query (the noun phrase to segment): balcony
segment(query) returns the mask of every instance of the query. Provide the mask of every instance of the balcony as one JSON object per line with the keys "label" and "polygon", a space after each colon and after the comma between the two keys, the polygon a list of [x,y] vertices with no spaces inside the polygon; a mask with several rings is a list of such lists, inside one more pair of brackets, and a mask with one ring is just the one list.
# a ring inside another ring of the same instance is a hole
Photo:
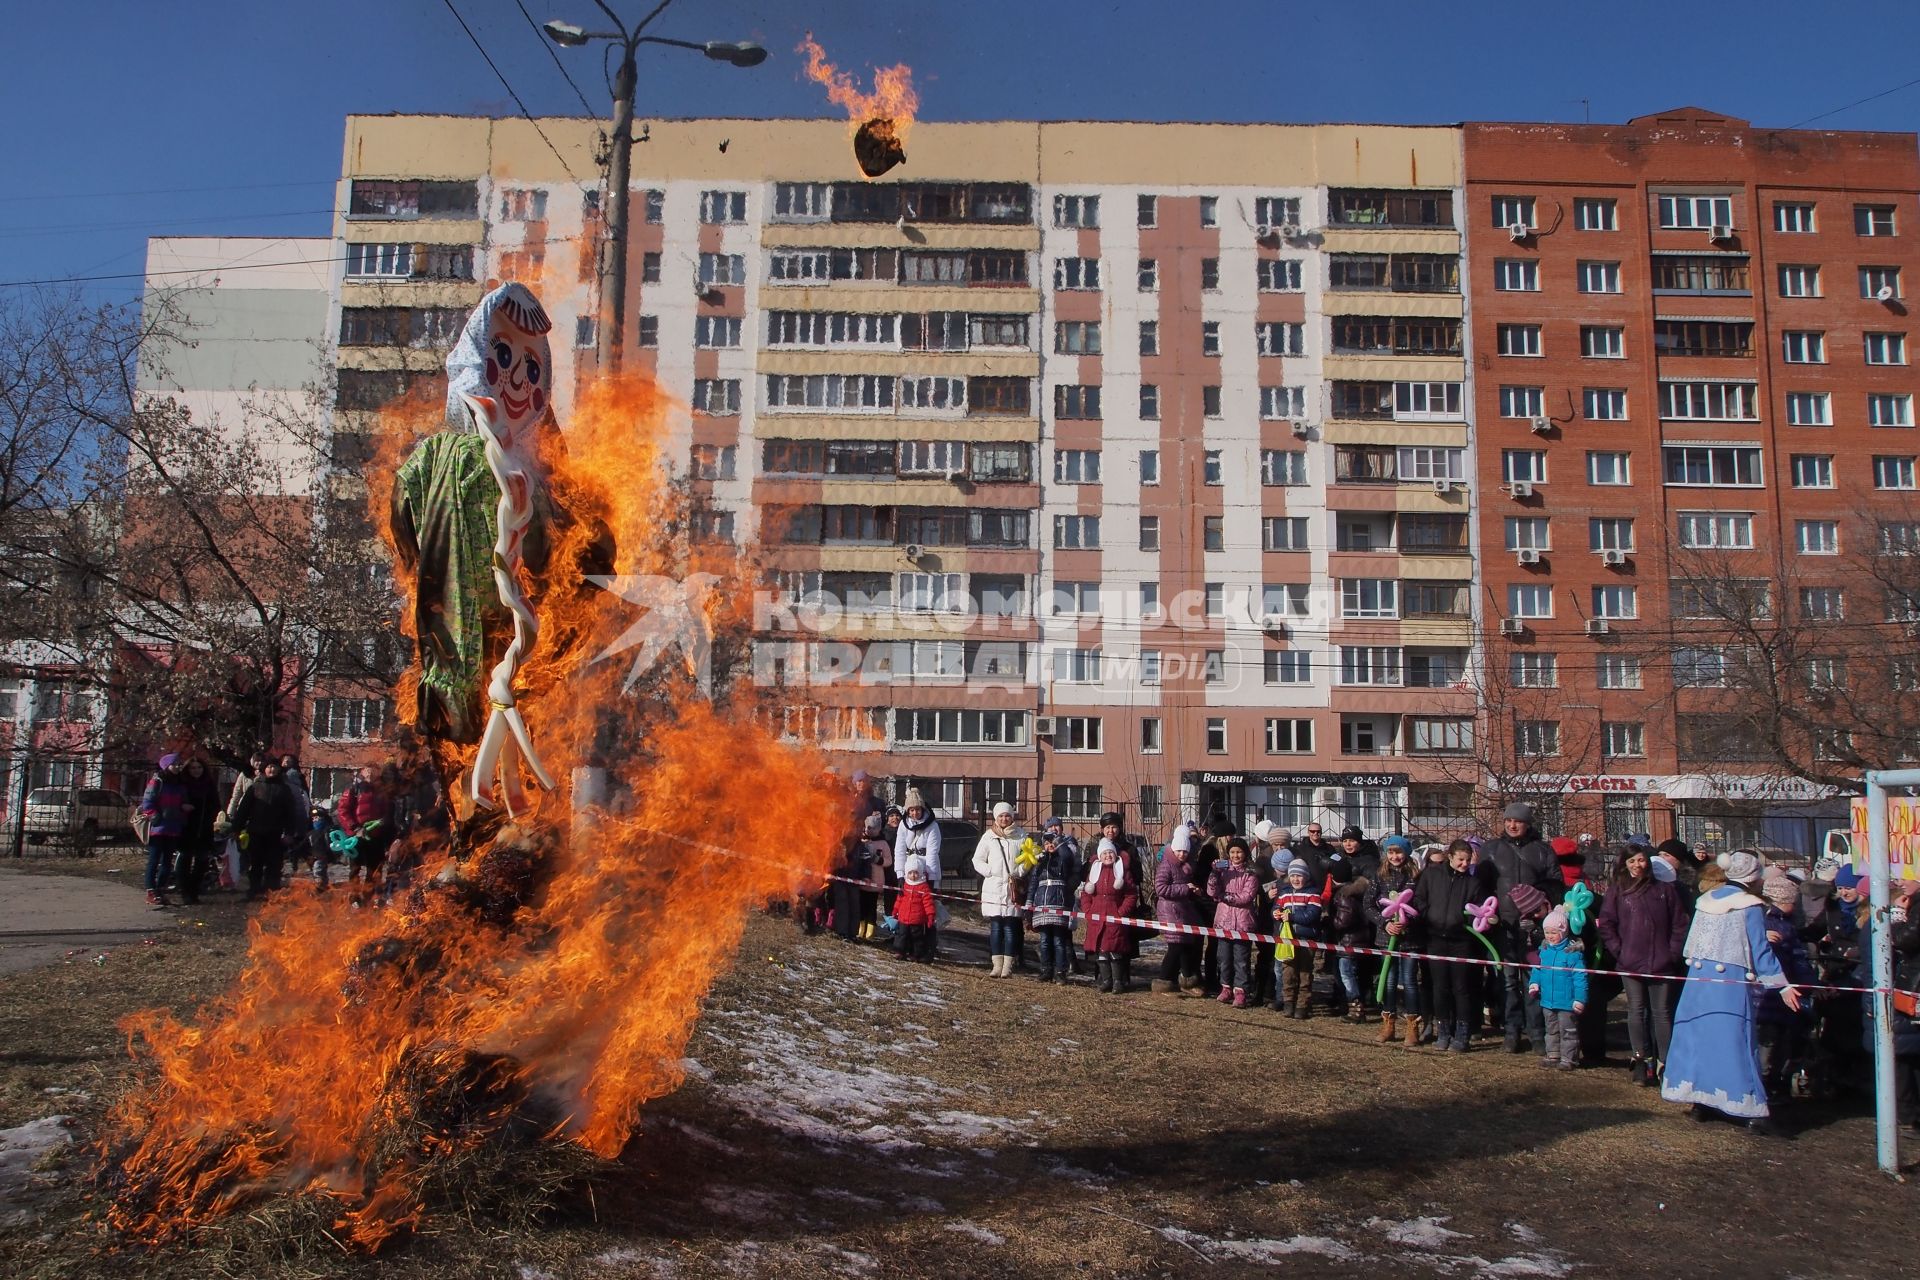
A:
{"label": "balcony", "polygon": [[1329,226],[1336,228],[1424,229],[1451,230],[1455,228],[1452,192],[1443,190],[1411,190],[1336,188],[1329,191]]}

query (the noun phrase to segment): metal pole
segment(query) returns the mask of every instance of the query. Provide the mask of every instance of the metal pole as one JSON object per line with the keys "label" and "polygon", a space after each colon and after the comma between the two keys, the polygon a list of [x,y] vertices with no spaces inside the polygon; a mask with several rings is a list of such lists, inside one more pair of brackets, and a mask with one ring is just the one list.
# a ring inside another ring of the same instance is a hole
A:
{"label": "metal pole", "polygon": [[1871,980],[1875,992],[1869,997],[1873,1023],[1877,1165],[1885,1174],[1898,1176],[1898,1156],[1895,1068],[1891,1022],[1892,950],[1890,931],[1891,886],[1887,787],[1920,785],[1920,769],[1865,772],[1869,848]]}
{"label": "metal pole", "polygon": [[597,337],[597,362],[603,372],[619,369],[624,347],[629,218],[629,184],[636,75],[634,38],[623,40],[622,59],[616,73],[614,87],[614,113],[605,204],[606,232],[602,262],[602,320]]}

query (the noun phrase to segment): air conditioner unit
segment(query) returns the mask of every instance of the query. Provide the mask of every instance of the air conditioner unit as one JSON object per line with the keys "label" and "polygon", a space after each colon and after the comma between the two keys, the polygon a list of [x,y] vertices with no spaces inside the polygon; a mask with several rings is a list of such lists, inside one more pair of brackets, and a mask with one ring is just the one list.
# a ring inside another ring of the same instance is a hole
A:
{"label": "air conditioner unit", "polygon": [[1288,632],[1287,624],[1282,615],[1268,614],[1261,617],[1260,624],[1262,630],[1272,637],[1285,637]]}
{"label": "air conditioner unit", "polygon": [[1513,637],[1524,636],[1526,629],[1525,620],[1518,618],[1506,618],[1500,620],[1499,630],[1501,635]]}
{"label": "air conditioner unit", "polygon": [[1055,717],[1044,715],[1035,715],[1033,725],[1033,733],[1036,738],[1052,738],[1055,733]]}
{"label": "air conditioner unit", "polygon": [[1513,498],[1518,499],[1530,498],[1534,492],[1533,482],[1527,481],[1514,481],[1508,487],[1508,491]]}
{"label": "air conditioner unit", "polygon": [[1522,565],[1536,565],[1540,563],[1541,553],[1538,549],[1524,548],[1516,552],[1517,562]]}
{"label": "air conditioner unit", "polygon": [[910,561],[919,561],[925,553],[925,549],[920,544],[908,544],[903,547],[903,555]]}
{"label": "air conditioner unit", "polygon": [[1323,787],[1315,789],[1315,806],[1338,808],[1344,808],[1347,802],[1347,796],[1344,788],[1334,787]]}
{"label": "air conditioner unit", "polygon": [[1297,438],[1305,439],[1309,436],[1311,429],[1311,424],[1306,418],[1296,418],[1291,421],[1292,434]]}
{"label": "air conditioner unit", "polygon": [[1883,285],[1875,292],[1875,299],[1882,302],[1892,301],[1895,296],[1895,291],[1892,285]]}
{"label": "air conditioner unit", "polygon": [[1435,493],[1441,495],[1451,494],[1456,486],[1456,482],[1450,479],[1441,478],[1432,481],[1432,488]]}
{"label": "air conditioner unit", "polygon": [[1550,419],[1544,416],[1535,416],[1530,421],[1530,430],[1536,434],[1547,434],[1552,428],[1552,423]]}
{"label": "air conditioner unit", "polygon": [[1262,240],[1268,239],[1274,236],[1275,228],[1268,224],[1258,224],[1255,228],[1256,238]]}
{"label": "air conditioner unit", "polygon": [[1625,564],[1627,557],[1625,551],[1616,549],[1608,549],[1601,552],[1601,561],[1603,565],[1612,566],[1620,566]]}
{"label": "air conditioner unit", "polygon": [[1609,621],[1603,618],[1588,619],[1585,625],[1585,633],[1590,636],[1603,636],[1609,633],[1610,629]]}
{"label": "air conditioner unit", "polygon": [[1302,227],[1296,223],[1283,223],[1278,226],[1277,230],[1280,237],[1284,240],[1291,241],[1296,240],[1302,235]]}
{"label": "air conditioner unit", "polygon": [[1708,229],[1708,237],[1711,242],[1719,243],[1731,241],[1734,237],[1734,228],[1729,224],[1713,224]]}
{"label": "air conditioner unit", "polygon": [[1516,222],[1509,225],[1507,229],[1512,241],[1520,244],[1532,236],[1534,230],[1524,222]]}

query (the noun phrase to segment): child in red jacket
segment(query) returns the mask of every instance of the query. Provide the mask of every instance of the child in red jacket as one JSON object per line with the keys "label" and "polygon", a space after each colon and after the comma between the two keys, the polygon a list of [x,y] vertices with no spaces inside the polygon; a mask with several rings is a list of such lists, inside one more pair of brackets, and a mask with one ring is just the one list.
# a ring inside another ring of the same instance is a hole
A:
{"label": "child in red jacket", "polygon": [[930,964],[934,956],[936,941],[936,906],[928,880],[924,859],[915,853],[906,860],[904,882],[894,903],[896,956]]}

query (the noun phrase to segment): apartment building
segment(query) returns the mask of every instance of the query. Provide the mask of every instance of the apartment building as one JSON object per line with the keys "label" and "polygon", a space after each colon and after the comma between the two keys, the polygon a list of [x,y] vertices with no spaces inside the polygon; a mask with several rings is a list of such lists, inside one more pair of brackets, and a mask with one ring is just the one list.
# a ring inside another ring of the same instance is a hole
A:
{"label": "apartment building", "polygon": [[[1882,642],[1911,643],[1906,631],[1877,632],[1880,593],[1850,576],[1847,539],[1911,539],[1915,443],[1907,293],[1920,266],[1915,219],[1920,176],[1913,135],[1755,130],[1744,121],[1690,108],[1616,125],[1466,124],[1463,131],[1469,285],[1486,637],[1487,766],[1568,798],[1566,824],[1612,835],[1644,830],[1725,844],[1801,844],[1815,819],[1844,816],[1828,788],[1765,776],[1763,745],[1725,733],[1730,633],[1718,592],[1746,590],[1745,609],[1859,634],[1861,667]],[[1833,666],[1822,672],[1783,670],[1781,682],[1844,678]]]}
{"label": "apartment building", "polygon": [[[906,165],[885,182],[858,181],[841,122],[693,120],[657,123],[634,153],[626,362],[649,370],[686,410],[671,421],[670,458],[714,503],[708,534],[757,543],[773,576],[757,675],[786,689],[784,729],[901,788],[918,782],[947,813],[973,817],[999,799],[1084,820],[1112,807],[1151,827],[1186,811],[1386,824],[1464,813],[1474,760],[1471,395],[1465,357],[1458,131],[1446,128],[1005,123],[915,125]],[[576,379],[592,375],[599,203],[591,121],[357,116],[349,120],[340,196],[337,430],[350,439],[386,399],[435,379],[442,351],[489,280],[532,282],[555,318],[556,410],[564,424]]]}

